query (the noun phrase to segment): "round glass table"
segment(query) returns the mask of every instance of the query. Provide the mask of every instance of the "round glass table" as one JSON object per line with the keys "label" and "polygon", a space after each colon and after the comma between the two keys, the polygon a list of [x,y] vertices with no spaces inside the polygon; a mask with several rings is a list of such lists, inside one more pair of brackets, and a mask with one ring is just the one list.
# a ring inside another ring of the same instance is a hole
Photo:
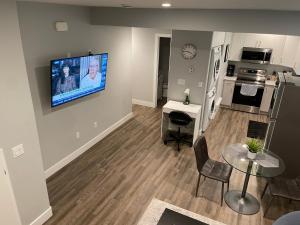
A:
{"label": "round glass table", "polygon": [[259,210],[260,204],[256,198],[252,195],[247,192],[248,185],[250,176],[258,176],[268,178],[274,177],[279,175],[283,173],[285,169],[285,166],[283,161],[280,157],[273,153],[269,151],[264,151],[258,154],[254,160],[248,158],[247,156],[248,150],[246,145],[238,144],[234,144],[226,147],[223,152],[222,155],[225,161],[234,168],[246,174],[244,182],[242,191],[236,190],[228,191],[225,195],[225,201],[228,206],[235,211],[241,214],[249,215],[256,214]]}

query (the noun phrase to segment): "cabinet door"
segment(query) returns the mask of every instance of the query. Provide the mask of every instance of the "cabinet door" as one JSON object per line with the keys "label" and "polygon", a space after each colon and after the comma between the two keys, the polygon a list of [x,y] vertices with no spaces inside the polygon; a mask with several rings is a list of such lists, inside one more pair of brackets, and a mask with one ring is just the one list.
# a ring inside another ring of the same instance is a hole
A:
{"label": "cabinet door", "polygon": [[244,47],[245,36],[247,35],[240,33],[235,33],[232,35],[232,39],[230,47],[230,51],[229,60],[238,61],[241,59],[242,48]]}
{"label": "cabinet door", "polygon": [[223,92],[222,101],[222,105],[230,107],[232,103],[232,101],[234,89],[235,82],[231,81],[226,81],[225,79],[224,83]]}
{"label": "cabinet door", "polygon": [[265,112],[269,112],[271,102],[273,94],[274,88],[274,86],[265,86],[264,92],[263,95],[261,104],[260,109],[260,111]]}

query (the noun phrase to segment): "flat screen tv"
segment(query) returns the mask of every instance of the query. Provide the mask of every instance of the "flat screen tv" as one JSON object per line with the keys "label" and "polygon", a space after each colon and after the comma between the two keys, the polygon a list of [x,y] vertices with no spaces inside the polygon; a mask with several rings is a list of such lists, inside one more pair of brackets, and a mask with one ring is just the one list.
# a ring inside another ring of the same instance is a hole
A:
{"label": "flat screen tv", "polygon": [[51,106],[54,107],[74,100],[94,93],[99,92],[105,89],[106,83],[106,78],[108,55],[107,53],[93,55],[70,58],[56,59],[51,61]]}

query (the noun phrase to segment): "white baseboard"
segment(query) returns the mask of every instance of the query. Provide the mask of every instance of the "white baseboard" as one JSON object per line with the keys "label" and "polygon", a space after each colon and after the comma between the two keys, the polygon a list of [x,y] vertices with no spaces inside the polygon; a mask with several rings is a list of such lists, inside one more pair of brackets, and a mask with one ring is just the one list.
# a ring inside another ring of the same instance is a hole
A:
{"label": "white baseboard", "polygon": [[45,211],[38,217],[32,222],[31,221],[30,225],[41,225],[45,223],[51,216],[52,218],[53,213],[52,212],[52,208],[50,207]]}
{"label": "white baseboard", "polygon": [[70,154],[49,168],[45,171],[45,177],[48,178],[61,169],[75,159],[85,152],[89,149],[108,135],[133,117],[133,113],[131,112],[120,120],[105,130],[75,151]]}
{"label": "white baseboard", "polygon": [[222,101],[222,97],[219,97],[217,101],[216,102],[216,106],[219,107],[220,107]]}
{"label": "white baseboard", "polygon": [[153,102],[147,101],[136,99],[132,99],[132,104],[142,105],[143,106],[155,108],[155,104]]}

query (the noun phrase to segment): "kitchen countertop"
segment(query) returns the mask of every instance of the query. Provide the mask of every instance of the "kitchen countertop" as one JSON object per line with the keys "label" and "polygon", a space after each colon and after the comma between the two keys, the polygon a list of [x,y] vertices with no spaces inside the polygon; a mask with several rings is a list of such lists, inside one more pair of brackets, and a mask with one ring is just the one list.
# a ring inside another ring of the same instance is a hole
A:
{"label": "kitchen countertop", "polygon": [[265,83],[266,86],[276,86],[276,81],[268,80],[266,80]]}
{"label": "kitchen countertop", "polygon": [[236,81],[237,79],[237,77],[235,76],[226,76],[225,75],[224,80],[232,81]]}

